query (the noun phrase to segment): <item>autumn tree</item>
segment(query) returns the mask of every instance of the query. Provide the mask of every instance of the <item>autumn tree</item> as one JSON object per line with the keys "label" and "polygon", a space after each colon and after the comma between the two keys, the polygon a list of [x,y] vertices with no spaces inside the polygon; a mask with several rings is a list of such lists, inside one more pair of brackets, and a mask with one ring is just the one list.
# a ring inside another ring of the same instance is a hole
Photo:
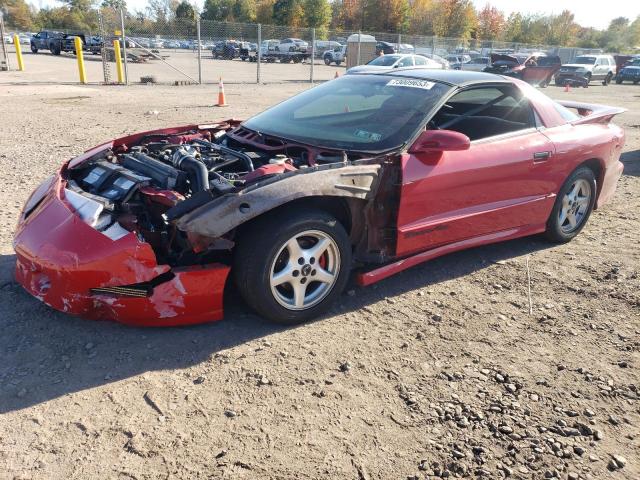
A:
{"label": "autumn tree", "polygon": [[433,24],[434,34],[443,37],[454,37],[469,38],[476,27],[477,23],[477,18],[476,11],[471,0],[439,0],[434,11],[434,19]]}
{"label": "autumn tree", "polygon": [[496,40],[501,36],[505,23],[504,14],[495,7],[487,3],[484,8],[478,12],[478,24],[476,34],[476,38],[483,40]]}
{"label": "autumn tree", "polygon": [[0,0],[0,8],[5,14],[4,18],[6,25],[21,30],[28,30],[32,29],[34,18],[34,14],[28,4],[23,0]]}

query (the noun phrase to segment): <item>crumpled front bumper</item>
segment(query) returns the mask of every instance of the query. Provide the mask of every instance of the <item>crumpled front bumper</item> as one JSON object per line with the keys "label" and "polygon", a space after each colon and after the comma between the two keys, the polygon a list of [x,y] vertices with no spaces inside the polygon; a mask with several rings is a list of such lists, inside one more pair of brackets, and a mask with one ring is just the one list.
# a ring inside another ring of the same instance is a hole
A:
{"label": "crumpled front bumper", "polygon": [[[14,248],[17,256],[16,279],[28,292],[56,310],[93,319],[107,319],[138,326],[177,326],[219,320],[223,314],[223,292],[229,269],[228,265],[218,264],[172,268],[167,265],[158,265],[152,247],[131,232],[118,240],[113,240],[85,223],[64,200],[64,182],[58,175],[35,208],[22,214],[14,240]],[[128,296],[116,294],[92,293],[91,288],[118,287],[150,282],[160,276],[162,280],[153,286],[146,296]]]}

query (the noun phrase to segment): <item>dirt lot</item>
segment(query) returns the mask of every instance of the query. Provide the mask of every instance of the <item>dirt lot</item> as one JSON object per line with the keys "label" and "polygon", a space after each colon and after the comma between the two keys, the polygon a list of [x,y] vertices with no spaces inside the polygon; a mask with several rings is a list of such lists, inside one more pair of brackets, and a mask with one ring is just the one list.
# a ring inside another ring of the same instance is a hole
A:
{"label": "dirt lot", "polygon": [[[351,287],[327,317],[297,328],[279,328],[259,320],[233,294],[227,296],[225,321],[191,328],[145,330],[69,317],[49,309],[22,291],[12,280],[12,231],[20,208],[33,188],[65,159],[111,137],[152,127],[233,117],[242,118],[307,87],[304,83],[256,87],[228,86],[229,109],[210,108],[217,91],[212,87],[140,87],[0,86],[0,199],[0,478],[59,479],[63,478],[156,479],[232,478],[319,479],[493,478],[640,479],[640,232],[640,86],[598,86],[566,93],[552,86],[545,91],[553,97],[623,105],[631,110],[617,120],[628,128],[624,171],[614,203],[594,213],[585,231],[572,243],[558,247],[534,237],[451,255],[410,270],[367,289]],[[530,267],[533,314],[529,314],[526,262]]]}

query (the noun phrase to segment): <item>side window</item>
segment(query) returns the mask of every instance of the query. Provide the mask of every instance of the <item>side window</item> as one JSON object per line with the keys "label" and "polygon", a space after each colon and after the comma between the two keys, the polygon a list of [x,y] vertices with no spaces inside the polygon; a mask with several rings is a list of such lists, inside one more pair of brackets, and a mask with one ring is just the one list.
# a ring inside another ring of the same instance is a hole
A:
{"label": "side window", "polygon": [[412,57],[405,57],[399,61],[397,65],[399,68],[412,66],[414,65]]}
{"label": "side window", "polygon": [[415,61],[415,65],[427,65],[427,61],[426,58],[418,56],[417,55],[414,59]]}
{"label": "side window", "polygon": [[516,87],[505,85],[506,86],[473,88],[465,90],[453,96],[432,119],[429,127],[457,131],[466,135],[472,140],[476,140],[515,132],[535,127],[535,119],[533,110],[529,102]]}

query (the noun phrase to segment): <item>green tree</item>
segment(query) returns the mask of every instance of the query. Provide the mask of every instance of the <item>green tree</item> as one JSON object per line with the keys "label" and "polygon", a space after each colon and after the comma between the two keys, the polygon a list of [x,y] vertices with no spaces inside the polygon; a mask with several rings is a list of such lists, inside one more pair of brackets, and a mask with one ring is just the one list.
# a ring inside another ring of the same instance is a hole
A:
{"label": "green tree", "polygon": [[305,20],[306,27],[316,28],[316,35],[322,38],[326,33],[331,20],[332,12],[331,6],[327,0],[305,0],[304,6]]}
{"label": "green tree", "polygon": [[195,20],[196,14],[194,7],[187,0],[183,0],[176,8],[175,15],[177,19],[190,20]]}
{"label": "green tree", "polygon": [[256,4],[255,0],[236,0],[232,8],[233,20],[237,22],[249,23],[256,21]]}
{"label": "green tree", "polygon": [[204,6],[201,18],[205,20],[218,21],[228,21],[232,18],[234,2],[233,0],[205,0]]}
{"label": "green tree", "polygon": [[300,0],[276,0],[273,6],[273,19],[276,25],[297,26],[303,26],[304,10]]}
{"label": "green tree", "polygon": [[126,10],[126,0],[103,0],[101,4],[102,8],[113,8],[117,10],[122,9]]}

